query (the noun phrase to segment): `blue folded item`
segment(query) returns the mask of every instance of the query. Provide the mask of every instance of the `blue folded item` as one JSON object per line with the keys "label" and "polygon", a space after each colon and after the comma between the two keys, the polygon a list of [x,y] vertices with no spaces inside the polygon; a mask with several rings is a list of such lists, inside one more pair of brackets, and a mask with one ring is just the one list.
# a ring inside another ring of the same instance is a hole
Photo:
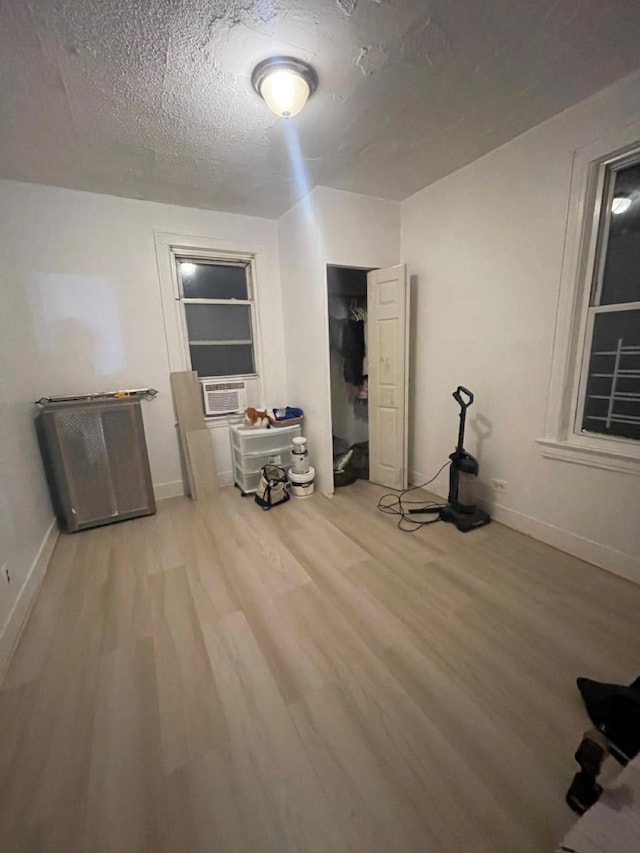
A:
{"label": "blue folded item", "polygon": [[288,406],[284,408],[273,409],[273,413],[275,420],[280,421],[303,417],[304,412],[301,408],[291,407]]}

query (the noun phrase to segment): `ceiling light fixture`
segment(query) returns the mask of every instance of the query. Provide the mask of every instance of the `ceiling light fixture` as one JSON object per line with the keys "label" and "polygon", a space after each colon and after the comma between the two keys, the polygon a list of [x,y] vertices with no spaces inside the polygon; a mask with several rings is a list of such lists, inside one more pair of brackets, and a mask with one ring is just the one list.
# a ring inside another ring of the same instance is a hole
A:
{"label": "ceiling light fixture", "polygon": [[627,195],[622,193],[618,193],[613,197],[611,205],[611,212],[615,215],[622,214],[628,210],[632,203],[632,199]]}
{"label": "ceiling light fixture", "polygon": [[297,114],[302,110],[311,94],[316,90],[318,83],[317,75],[314,69],[306,63],[295,58],[278,56],[269,58],[258,64],[254,69],[251,80],[254,89],[265,101],[274,114],[280,117],[289,118]]}

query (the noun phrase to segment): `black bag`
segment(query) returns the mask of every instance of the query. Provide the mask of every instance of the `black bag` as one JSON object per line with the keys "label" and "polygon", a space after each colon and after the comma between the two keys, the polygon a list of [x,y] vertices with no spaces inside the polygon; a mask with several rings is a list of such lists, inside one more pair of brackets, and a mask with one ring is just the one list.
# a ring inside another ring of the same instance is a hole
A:
{"label": "black bag", "polygon": [[623,765],[640,752],[640,678],[636,679],[629,687],[615,684],[602,683],[586,678],[577,678],[577,684],[584,701],[589,716],[598,729],[607,737],[611,754]]}
{"label": "black bag", "polygon": [[283,468],[270,464],[262,468],[260,481],[258,487],[255,498],[256,503],[261,506],[264,511],[268,510],[277,505],[286,502],[290,499],[290,495],[287,489],[287,479],[286,472]]}

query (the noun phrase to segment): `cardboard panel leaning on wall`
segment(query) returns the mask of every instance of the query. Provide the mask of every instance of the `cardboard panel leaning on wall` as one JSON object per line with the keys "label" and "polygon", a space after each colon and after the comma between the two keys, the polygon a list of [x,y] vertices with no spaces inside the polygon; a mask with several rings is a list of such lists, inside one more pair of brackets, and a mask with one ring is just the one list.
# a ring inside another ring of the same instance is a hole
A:
{"label": "cardboard panel leaning on wall", "polygon": [[[402,256],[418,283],[415,304],[416,335],[413,351],[413,480],[421,481],[435,472],[446,458],[455,439],[456,409],[450,394],[457,384],[466,384],[477,396],[468,420],[467,449],[480,458],[480,494],[496,518],[615,571],[640,580],[640,534],[636,519],[640,505],[640,477],[542,458],[536,439],[543,436],[574,152],[615,127],[629,123],[638,112],[637,94],[640,78],[637,73],[559,115],[408,199],[402,206]],[[505,491],[495,491],[493,479],[506,482]],[[445,477],[438,480],[439,494],[446,494]]]}

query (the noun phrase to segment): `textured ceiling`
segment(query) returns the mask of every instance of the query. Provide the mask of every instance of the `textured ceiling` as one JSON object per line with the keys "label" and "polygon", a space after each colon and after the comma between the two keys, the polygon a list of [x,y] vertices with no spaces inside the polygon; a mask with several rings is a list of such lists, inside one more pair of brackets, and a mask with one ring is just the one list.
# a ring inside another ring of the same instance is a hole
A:
{"label": "textured ceiling", "polygon": [[[336,0],[3,0],[0,15],[0,176],[138,198],[266,216],[278,216],[304,191],[305,181],[393,199],[405,197],[640,66],[640,2],[636,0]],[[282,52],[312,61],[321,85],[302,114],[289,123],[276,119],[250,88],[250,72],[259,59]]]}

